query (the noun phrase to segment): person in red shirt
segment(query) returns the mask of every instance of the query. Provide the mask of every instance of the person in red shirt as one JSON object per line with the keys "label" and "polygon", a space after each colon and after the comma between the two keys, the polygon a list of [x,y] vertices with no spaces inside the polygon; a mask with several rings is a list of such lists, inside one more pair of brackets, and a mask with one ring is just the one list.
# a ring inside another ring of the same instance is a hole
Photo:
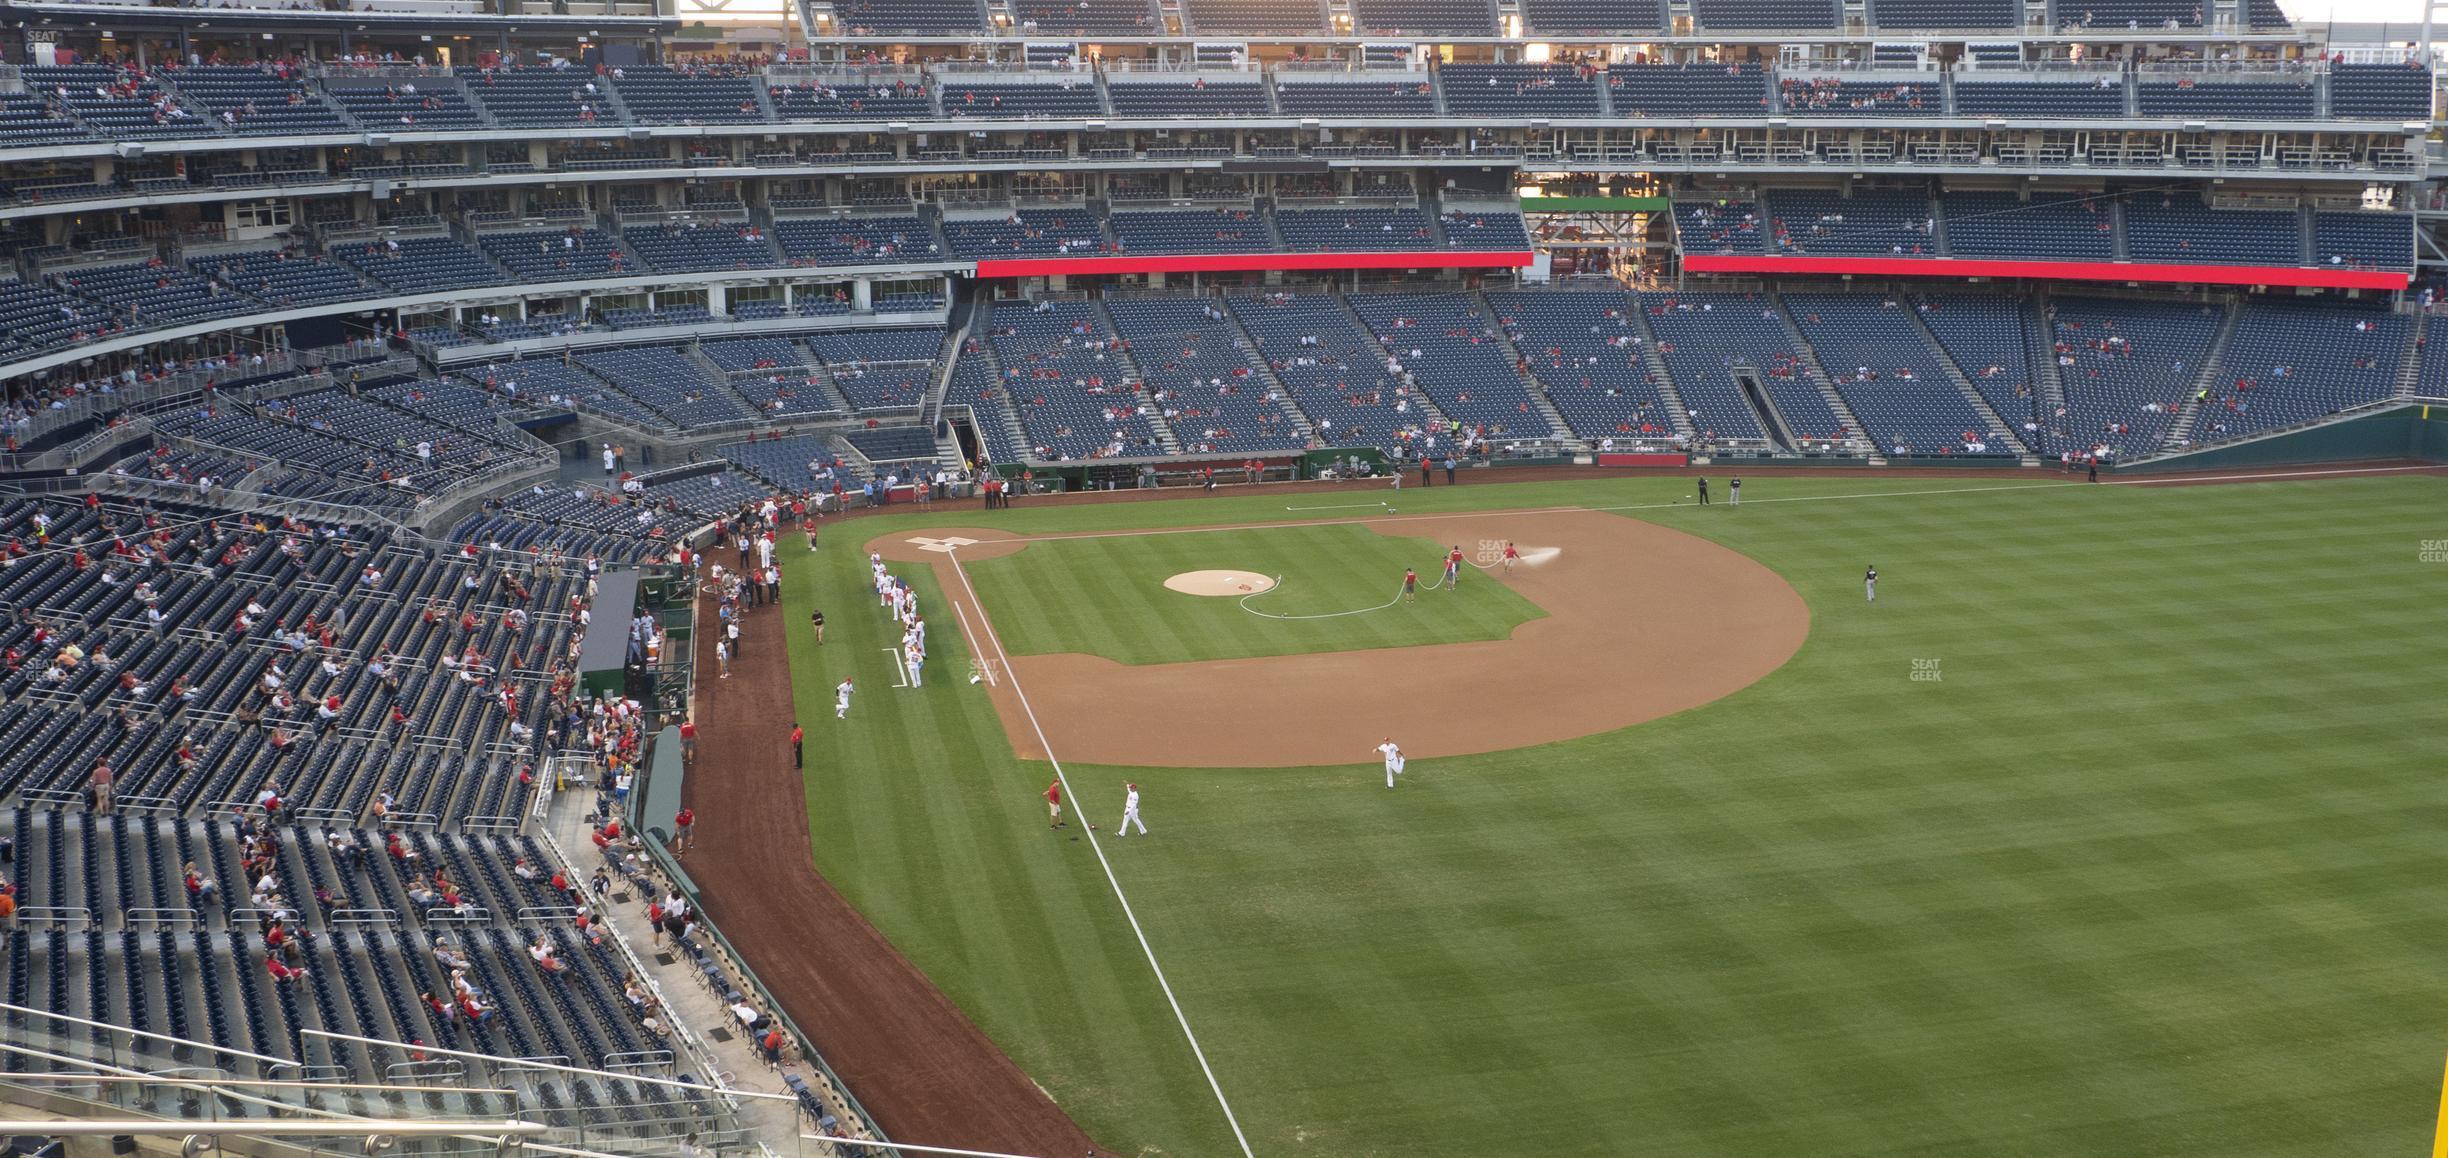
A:
{"label": "person in red shirt", "polygon": [[1454,589],[1458,581],[1459,569],[1463,562],[1463,555],[1457,543],[1452,547],[1445,561],[1444,584],[1448,590]]}
{"label": "person in red shirt", "polygon": [[693,763],[697,752],[697,730],[692,717],[683,721],[679,728],[679,734],[684,764]]}
{"label": "person in red shirt", "polygon": [[674,817],[671,849],[676,856],[685,850],[693,833],[694,814],[692,809],[683,806]]}
{"label": "person in red shirt", "polygon": [[798,723],[794,722],[789,738],[792,753],[794,770],[802,767],[804,730]]}
{"label": "person in red shirt", "polygon": [[1061,793],[1061,784],[1059,778],[1049,784],[1045,794],[1049,806],[1050,828],[1060,828],[1065,826],[1062,816]]}

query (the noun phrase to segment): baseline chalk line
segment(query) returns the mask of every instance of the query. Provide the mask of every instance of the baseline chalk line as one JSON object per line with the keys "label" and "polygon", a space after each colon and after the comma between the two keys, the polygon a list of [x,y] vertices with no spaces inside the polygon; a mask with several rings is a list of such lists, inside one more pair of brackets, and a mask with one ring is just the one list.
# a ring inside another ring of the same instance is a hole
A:
{"label": "baseline chalk line", "polygon": [[[1214,1072],[1123,889],[1093,827],[1084,833],[1137,941],[1245,1158],[1254,1158],[1254,1153],[1233,1109],[1224,1094]],[[1069,800],[1080,801],[1034,712],[1017,670],[1010,665],[1008,655],[955,550],[945,552],[971,603],[979,608],[979,623],[985,640],[993,645],[1020,706]]]}

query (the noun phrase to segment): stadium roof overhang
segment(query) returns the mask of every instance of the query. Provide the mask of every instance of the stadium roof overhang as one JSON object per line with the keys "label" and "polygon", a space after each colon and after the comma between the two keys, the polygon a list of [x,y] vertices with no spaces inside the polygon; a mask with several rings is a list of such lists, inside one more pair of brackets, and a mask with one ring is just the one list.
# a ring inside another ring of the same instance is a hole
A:
{"label": "stadium roof overhang", "polygon": [[1687,272],[1763,275],[1971,278],[2382,290],[2404,290],[2411,281],[2410,272],[2346,268],[2110,262],[1962,259],[1955,258],[1686,255],[1682,261]]}

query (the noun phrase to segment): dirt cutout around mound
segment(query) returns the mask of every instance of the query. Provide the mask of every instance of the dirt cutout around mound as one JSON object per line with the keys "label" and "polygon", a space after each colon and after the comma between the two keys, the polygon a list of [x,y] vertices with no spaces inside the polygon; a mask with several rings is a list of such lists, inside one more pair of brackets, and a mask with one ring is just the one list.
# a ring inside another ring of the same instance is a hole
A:
{"label": "dirt cutout around mound", "polygon": [[1167,589],[1190,595],[1208,597],[1238,597],[1262,593],[1271,589],[1277,584],[1273,578],[1249,571],[1202,570],[1181,573],[1168,577],[1163,584]]}
{"label": "dirt cutout around mound", "polygon": [[[1483,540],[1513,540],[1530,552],[1554,549],[1538,566],[1464,568],[1461,582],[1503,582],[1548,612],[1498,641],[1137,666],[1079,653],[1007,657],[1029,697],[1024,707],[1008,679],[986,685],[1018,756],[1042,761],[1048,745],[1065,761],[1153,767],[1286,767],[1366,761],[1379,737],[1393,735],[1413,758],[1466,755],[1525,747],[1619,729],[1719,699],[1764,677],[1796,653],[1809,631],[1809,612],[1800,595],[1775,572],[1726,546],[1661,526],[1600,512],[1550,509],[1361,520],[1378,533],[1462,544],[1470,556]],[[990,621],[955,569],[954,553],[967,562],[1023,550],[1032,539],[990,530],[963,528],[893,534],[866,546],[895,561],[928,563],[974,624]],[[1422,591],[1416,604],[1392,606],[1374,615],[1430,615],[1442,591]],[[1040,536],[1044,540],[1142,535],[1150,532]],[[1001,658],[994,642],[979,639],[978,654]],[[1422,560],[1423,585],[1438,573],[1434,560]]]}

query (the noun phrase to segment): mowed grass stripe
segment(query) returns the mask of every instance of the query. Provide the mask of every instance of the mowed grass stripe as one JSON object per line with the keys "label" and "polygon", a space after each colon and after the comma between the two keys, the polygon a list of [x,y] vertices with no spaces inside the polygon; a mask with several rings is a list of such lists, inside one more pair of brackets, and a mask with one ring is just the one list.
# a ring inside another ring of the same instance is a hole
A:
{"label": "mowed grass stripe", "polygon": [[[1116,867],[1259,1150],[1340,1154],[1611,1153],[2198,1154],[2382,1152],[2419,1146],[2438,1094],[2442,850],[2448,796],[2430,770],[2448,699],[2427,642],[2448,570],[2415,562],[2448,487],[2425,478],[2207,489],[2075,488],[1636,512],[1722,541],[1781,571],[1812,604],[1813,638],[1784,670],[1720,703],[1610,736],[1465,760],[1423,762],[1391,793],[1371,765],[1253,771],[1071,768],[1091,808],[1112,812],[1125,777],[1142,782],[1156,838],[1116,842]],[[1133,954],[1095,953],[1120,990],[1112,1026],[1037,1013],[1027,979],[1077,959],[1071,936],[1127,938],[1098,877],[1023,872],[1046,855],[1094,873],[1083,848],[1033,842],[1044,769],[1013,764],[989,713],[941,719],[985,771],[960,788],[1022,803],[928,814],[965,823],[978,868],[845,846],[819,854],[947,905],[1055,927],[1053,942],[1021,938],[1029,966],[955,957],[959,999],[1111,1147],[1184,1153],[1216,1151],[1221,1122]],[[1015,533],[1286,516],[1246,499],[1011,512]],[[1404,492],[1404,509],[1659,501],[1676,480]],[[1754,497],[1968,484],[1746,479]],[[1029,899],[927,874],[987,870],[1000,856]],[[1860,570],[1881,567],[1880,604],[1862,603]],[[1938,683],[1911,682],[1912,659],[1939,659]],[[1161,535],[1113,557],[1145,567]],[[1062,1000],[1085,1011],[1100,1000],[1081,985]]]}

